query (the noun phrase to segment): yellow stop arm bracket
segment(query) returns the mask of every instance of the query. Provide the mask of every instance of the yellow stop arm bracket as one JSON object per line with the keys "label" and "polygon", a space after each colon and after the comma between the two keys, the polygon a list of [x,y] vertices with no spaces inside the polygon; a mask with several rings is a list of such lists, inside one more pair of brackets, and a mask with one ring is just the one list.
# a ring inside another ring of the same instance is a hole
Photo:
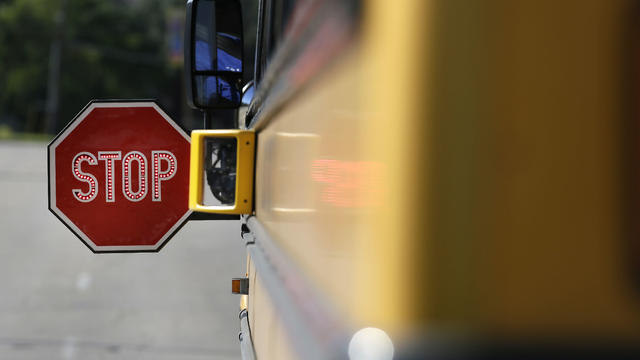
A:
{"label": "yellow stop arm bracket", "polygon": [[[194,211],[200,212],[226,214],[251,214],[253,205],[253,190],[255,143],[255,132],[248,130],[193,130],[191,134],[190,172],[189,195],[189,208]],[[207,206],[203,204],[204,174],[205,155],[204,146],[206,139],[236,138],[236,166],[235,201],[234,205]]]}

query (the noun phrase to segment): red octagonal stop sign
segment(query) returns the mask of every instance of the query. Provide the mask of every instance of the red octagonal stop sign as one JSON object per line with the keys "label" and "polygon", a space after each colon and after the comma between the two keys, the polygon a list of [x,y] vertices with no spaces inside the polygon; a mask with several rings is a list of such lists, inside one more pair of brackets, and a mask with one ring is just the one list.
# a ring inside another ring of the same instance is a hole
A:
{"label": "red octagonal stop sign", "polygon": [[86,106],[48,146],[49,194],[49,209],[94,252],[131,252],[158,251],[183,224],[191,212],[188,208],[190,138],[154,101],[117,102],[113,101],[93,101]]}

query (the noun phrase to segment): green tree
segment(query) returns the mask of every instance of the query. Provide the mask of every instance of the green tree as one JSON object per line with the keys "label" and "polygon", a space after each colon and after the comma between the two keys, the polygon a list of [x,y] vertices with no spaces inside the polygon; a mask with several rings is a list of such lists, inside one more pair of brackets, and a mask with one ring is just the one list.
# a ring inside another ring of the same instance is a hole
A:
{"label": "green tree", "polygon": [[[109,99],[156,98],[173,118],[189,125],[200,124],[201,113],[185,108],[182,67],[169,64],[165,51],[167,36],[167,16],[172,12],[182,12],[185,4],[183,0],[0,0],[0,125],[8,124],[16,131],[46,132],[47,104],[52,104],[51,88],[58,92],[56,127],[49,131],[55,133],[65,126],[81,108],[93,99]],[[253,51],[255,40],[255,21],[257,10],[257,0],[242,0],[245,31],[245,81],[253,77]],[[51,66],[50,61],[56,45],[60,55],[59,66]],[[57,67],[59,76],[50,76]],[[59,23],[56,19],[64,19]]]}
{"label": "green tree", "polygon": [[55,8],[55,2],[45,2],[34,0],[25,0],[21,1],[6,1],[0,4],[0,120],[4,119],[17,127],[25,127],[33,129],[38,126],[44,113],[44,105],[49,47],[53,23],[51,15]]}
{"label": "green tree", "polygon": [[[135,1],[73,0],[60,1],[15,0],[0,2],[0,85],[0,122],[10,122],[17,130],[44,131],[45,108],[47,99],[47,83],[50,69],[49,58],[58,29],[61,37],[61,57],[59,82],[57,86],[59,97],[56,131],[60,130],[90,99],[119,98],[157,98],[174,116],[181,113],[181,70],[167,64],[165,52],[165,16],[170,5],[178,3],[183,7],[182,1],[165,1],[139,0]],[[57,28],[55,18],[62,15],[65,21]]]}

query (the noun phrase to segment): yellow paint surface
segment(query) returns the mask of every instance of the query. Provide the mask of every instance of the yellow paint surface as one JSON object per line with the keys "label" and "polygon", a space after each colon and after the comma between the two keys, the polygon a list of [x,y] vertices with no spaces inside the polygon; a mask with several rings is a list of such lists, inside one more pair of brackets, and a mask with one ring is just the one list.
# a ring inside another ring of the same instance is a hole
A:
{"label": "yellow paint surface", "polygon": [[640,297],[630,271],[630,241],[640,241],[630,237],[628,200],[632,193],[625,171],[638,165],[627,132],[637,116],[629,93],[633,78],[629,33],[632,9],[628,1],[443,1],[366,1],[360,36],[322,76],[280,109],[259,133],[256,166],[256,214],[279,246],[335,307],[348,327],[377,326],[399,339],[413,329],[428,334],[461,334],[502,338],[640,341]]}

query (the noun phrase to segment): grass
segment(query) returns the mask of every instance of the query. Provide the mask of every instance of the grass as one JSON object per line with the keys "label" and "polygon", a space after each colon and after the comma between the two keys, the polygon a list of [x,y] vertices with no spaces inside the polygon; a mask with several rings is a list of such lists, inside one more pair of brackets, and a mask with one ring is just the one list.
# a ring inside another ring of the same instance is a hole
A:
{"label": "grass", "polygon": [[31,141],[38,142],[46,142],[50,141],[53,137],[52,135],[39,133],[31,133],[15,132],[7,125],[0,125],[0,141],[7,140]]}

